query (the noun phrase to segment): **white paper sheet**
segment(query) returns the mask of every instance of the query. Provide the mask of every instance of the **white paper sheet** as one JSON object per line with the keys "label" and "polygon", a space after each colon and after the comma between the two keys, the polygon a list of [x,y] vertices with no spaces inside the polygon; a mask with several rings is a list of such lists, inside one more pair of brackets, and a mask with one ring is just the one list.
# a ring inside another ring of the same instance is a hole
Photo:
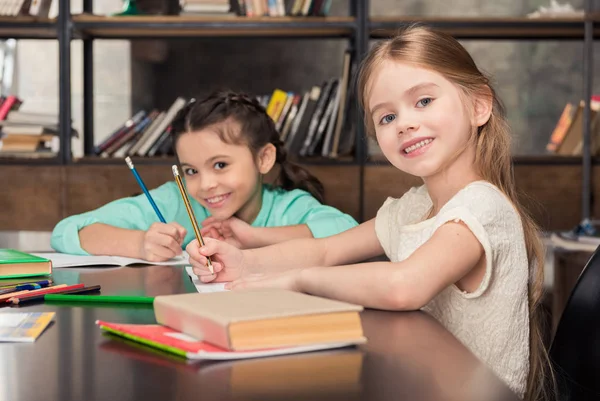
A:
{"label": "white paper sheet", "polygon": [[225,283],[205,283],[201,282],[199,278],[193,273],[192,266],[186,266],[186,271],[192,280],[196,288],[199,293],[229,291],[225,289]]}
{"label": "white paper sheet", "polygon": [[189,255],[184,251],[182,255],[164,262],[150,262],[142,259],[114,256],[97,256],[75,255],[51,252],[37,253],[31,253],[34,255],[51,260],[54,268],[74,267],[95,266],[105,265],[112,266],[125,266],[135,264],[165,265],[167,266],[184,265],[188,264]]}

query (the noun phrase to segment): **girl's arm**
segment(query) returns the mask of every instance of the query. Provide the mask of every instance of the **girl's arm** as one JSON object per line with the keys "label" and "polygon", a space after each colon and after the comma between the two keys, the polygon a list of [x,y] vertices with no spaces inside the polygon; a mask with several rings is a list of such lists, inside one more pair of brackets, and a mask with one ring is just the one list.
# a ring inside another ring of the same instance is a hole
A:
{"label": "girl's arm", "polygon": [[312,233],[307,225],[303,224],[279,227],[255,227],[253,228],[255,235],[254,240],[249,248],[257,248],[297,239],[308,238],[313,238]]}
{"label": "girl's arm", "polygon": [[119,250],[117,255],[134,258],[142,258],[141,250],[145,232],[141,230],[129,229],[121,228],[100,223],[96,223],[85,227],[79,231],[79,239],[81,248],[90,254],[95,255],[115,255],[115,249]]}
{"label": "girl's arm", "polygon": [[[138,238],[139,232],[147,232],[152,225],[159,221],[147,198],[143,194],[138,196],[118,199],[91,211],[67,217],[58,223],[52,232],[51,245],[54,250],[65,253],[74,254],[106,254],[122,256],[132,255],[131,248],[135,245],[128,242]],[[168,222],[177,221],[178,214],[183,214],[188,220],[184,207],[179,207],[181,200],[179,190],[174,182],[170,182],[150,191],[161,212]],[[109,248],[108,252],[96,253],[95,249],[108,250],[106,243],[115,244]],[[132,232],[138,232],[132,238]],[[202,214],[197,212],[197,217]],[[122,237],[125,241],[119,241]]]}
{"label": "girl's arm", "polygon": [[[233,282],[230,288],[282,287],[379,309],[394,310],[419,310],[445,288],[468,276],[472,285],[468,290],[474,290],[481,282],[486,269],[484,251],[480,243],[468,228],[461,223],[447,223],[438,229],[430,240],[417,249],[409,258],[400,262],[378,262],[330,267],[316,267],[256,277],[249,276]],[[343,247],[350,251],[359,244],[352,242]],[[254,255],[262,258],[271,256],[257,251]],[[337,260],[351,259],[342,257],[337,248]],[[266,264],[256,262],[261,268]]]}
{"label": "girl's arm", "polygon": [[375,218],[354,228],[336,235],[320,239],[310,238],[293,240],[261,248],[240,250],[222,241],[212,240],[207,241],[204,247],[200,248],[196,240],[187,245],[187,249],[195,274],[200,275],[204,282],[215,280],[206,265],[206,256],[213,256],[213,265],[218,273],[216,281],[230,281],[238,278],[242,271],[257,272],[273,272],[296,268],[314,266],[328,266],[358,262],[383,254],[383,250],[375,233]]}
{"label": "girl's arm", "polygon": [[341,300],[379,309],[398,310],[415,310],[423,307],[445,288],[457,282],[467,275],[474,275],[476,285],[470,289],[475,290],[481,281],[486,270],[484,249],[470,230],[461,223],[447,223],[438,229],[430,239],[405,260],[400,262],[378,262],[356,265],[305,269],[300,272],[298,282],[299,290],[312,294]]}
{"label": "girl's arm", "polygon": [[261,248],[243,251],[247,260],[247,265],[254,267],[261,272],[275,271],[285,269],[314,266],[331,266],[362,261],[383,254],[383,250],[377,238],[375,231],[375,218],[349,230],[329,237],[316,239],[312,238],[295,240]]}

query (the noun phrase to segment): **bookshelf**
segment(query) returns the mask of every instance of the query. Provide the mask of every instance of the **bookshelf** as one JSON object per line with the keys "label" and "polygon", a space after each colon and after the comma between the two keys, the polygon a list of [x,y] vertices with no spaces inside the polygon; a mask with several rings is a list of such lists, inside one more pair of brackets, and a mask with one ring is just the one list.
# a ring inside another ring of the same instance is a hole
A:
{"label": "bookshelf", "polygon": [[[380,38],[393,35],[399,26],[416,22],[423,22],[449,34],[459,39],[484,40],[583,40],[585,36],[584,18],[575,17],[569,18],[547,18],[531,19],[523,17],[501,18],[472,17],[466,18],[447,18],[385,17],[370,18],[369,32],[370,38]],[[600,27],[594,27],[594,37],[600,36]]]}
{"label": "bookshelf", "polygon": [[95,39],[167,38],[222,37],[281,37],[300,38],[305,37],[328,38],[351,38],[356,31],[356,18],[352,17],[244,17],[237,18],[223,17],[158,16],[144,16],[110,17],[87,15],[73,16],[73,27],[77,37]]}
{"label": "bookshelf", "polygon": [[0,37],[3,38],[26,39],[57,39],[57,29],[58,27],[56,19],[38,18],[31,16],[20,16],[16,17],[0,16]]}
{"label": "bookshelf", "polygon": [[[292,40],[313,39],[346,39],[353,52],[353,63],[361,59],[368,49],[370,41],[391,36],[401,27],[414,22],[420,22],[443,30],[459,39],[480,40],[550,40],[583,42],[585,49],[582,62],[584,69],[582,98],[591,98],[593,55],[593,40],[600,36],[600,13],[592,11],[592,0],[585,0],[585,18],[553,18],[531,19],[523,17],[369,17],[370,0],[349,0],[349,17],[201,17],[164,15],[144,16],[110,17],[93,15],[93,0],[83,0],[83,15],[70,15],[70,0],[58,0],[59,10],[58,18],[42,20],[31,17],[0,18],[0,37],[11,37],[23,39],[50,39],[59,41],[59,112],[61,147],[58,159],[0,159],[0,164],[28,166],[46,165],[79,166],[90,168],[108,168],[124,163],[119,159],[105,159],[93,156],[94,132],[93,42],[97,39],[154,39],[223,37],[246,38],[279,38]],[[600,165],[600,158],[592,158],[589,151],[590,139],[590,114],[588,109],[584,115],[584,157],[563,157],[549,156],[515,157],[515,166],[582,167],[582,217],[589,217],[591,213],[591,177],[592,165]],[[75,159],[71,155],[69,124],[71,117],[71,64],[70,44],[75,38],[83,41],[83,125],[84,157]],[[354,158],[345,159],[307,159],[306,164],[318,167],[346,168],[357,172],[358,194],[362,219],[364,206],[363,193],[367,192],[364,181],[365,169],[384,168],[386,163],[376,159],[369,160],[361,113],[357,117]],[[174,158],[157,157],[134,160],[136,164],[161,166],[171,164]]]}

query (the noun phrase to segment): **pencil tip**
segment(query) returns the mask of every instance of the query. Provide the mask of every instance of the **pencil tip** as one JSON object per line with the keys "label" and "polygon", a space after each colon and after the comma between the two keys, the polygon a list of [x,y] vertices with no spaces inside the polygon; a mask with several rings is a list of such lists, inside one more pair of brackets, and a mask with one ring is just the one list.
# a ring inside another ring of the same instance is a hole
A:
{"label": "pencil tip", "polygon": [[177,165],[173,165],[172,167],[172,171],[174,176],[179,176],[179,174],[178,170]]}
{"label": "pencil tip", "polygon": [[128,155],[125,159],[126,163],[130,169],[133,169],[134,167],[133,163]]}

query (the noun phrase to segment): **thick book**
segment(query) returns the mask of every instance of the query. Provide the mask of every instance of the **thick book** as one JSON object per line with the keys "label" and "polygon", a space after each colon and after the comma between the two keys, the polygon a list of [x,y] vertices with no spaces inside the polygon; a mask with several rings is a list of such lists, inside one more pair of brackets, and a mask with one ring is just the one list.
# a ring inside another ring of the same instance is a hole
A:
{"label": "thick book", "polygon": [[12,249],[0,249],[0,279],[10,278],[48,275],[52,273],[52,263],[49,259],[27,253]]}
{"label": "thick book", "polygon": [[360,317],[361,306],[302,293],[278,289],[248,289],[235,291],[157,296],[154,301],[154,311],[157,322],[222,348],[234,351],[284,347],[305,346],[330,343],[356,343],[365,342]]}
{"label": "thick book", "polygon": [[0,342],[34,342],[47,327],[51,322],[56,312],[34,312],[24,313],[2,312],[0,315]]}
{"label": "thick book", "polygon": [[158,324],[129,324],[113,323],[99,320],[95,323],[103,330],[114,335],[186,358],[200,360],[225,360],[254,358],[289,354],[347,347],[355,344],[351,342],[347,342],[314,344],[308,346],[280,347],[268,349],[259,349],[247,351],[232,351],[209,343],[168,327]]}

